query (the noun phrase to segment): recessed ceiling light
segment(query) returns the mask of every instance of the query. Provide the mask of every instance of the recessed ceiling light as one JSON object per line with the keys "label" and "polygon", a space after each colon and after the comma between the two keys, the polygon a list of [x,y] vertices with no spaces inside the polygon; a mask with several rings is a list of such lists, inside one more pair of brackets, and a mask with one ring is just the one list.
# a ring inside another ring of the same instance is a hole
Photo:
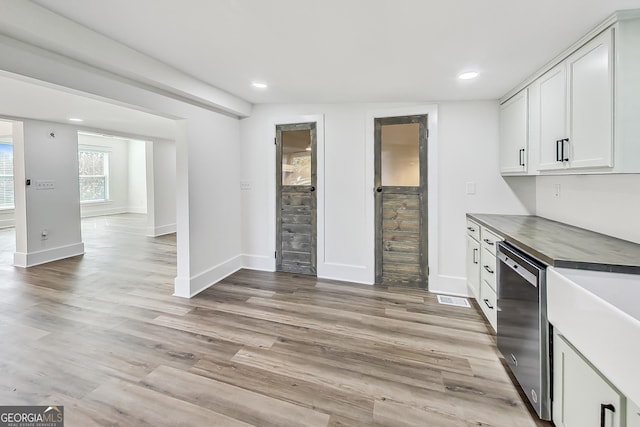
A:
{"label": "recessed ceiling light", "polygon": [[83,122],[83,119],[79,118],[69,118],[68,120],[72,122]]}
{"label": "recessed ceiling light", "polygon": [[479,74],[480,73],[473,71],[469,71],[471,72],[467,72],[461,73],[458,77],[459,79],[466,80],[476,78]]}
{"label": "recessed ceiling light", "polygon": [[263,89],[265,89],[269,86],[265,83],[261,82],[252,82],[252,86],[256,88]]}

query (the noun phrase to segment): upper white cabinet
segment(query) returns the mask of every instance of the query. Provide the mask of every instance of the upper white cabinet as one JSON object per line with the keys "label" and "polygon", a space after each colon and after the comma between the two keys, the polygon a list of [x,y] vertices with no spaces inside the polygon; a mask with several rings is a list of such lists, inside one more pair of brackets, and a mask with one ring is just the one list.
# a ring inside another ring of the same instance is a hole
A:
{"label": "upper white cabinet", "polygon": [[534,82],[538,87],[540,96],[539,100],[540,152],[539,170],[556,170],[560,169],[612,167],[613,136],[612,131],[613,101],[613,60],[612,38],[613,28],[602,33]]}
{"label": "upper white cabinet", "polygon": [[500,106],[500,170],[502,174],[521,174],[527,171],[528,162],[527,158],[528,154],[528,88],[527,87]]}
{"label": "upper white cabinet", "polygon": [[[615,14],[536,74],[528,81],[505,96],[501,105],[501,119],[500,162],[502,175],[515,175],[585,173],[640,173],[640,83],[640,11],[623,11]],[[524,167],[512,160],[516,142],[515,134],[520,135],[520,149],[524,148],[527,154]],[[514,110],[526,111],[525,124]]]}

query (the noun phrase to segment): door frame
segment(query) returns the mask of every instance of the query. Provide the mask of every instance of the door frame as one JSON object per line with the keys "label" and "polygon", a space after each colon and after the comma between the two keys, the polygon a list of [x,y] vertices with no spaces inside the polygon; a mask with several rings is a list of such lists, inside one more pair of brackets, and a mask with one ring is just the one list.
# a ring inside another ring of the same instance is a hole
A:
{"label": "door frame", "polygon": [[[374,118],[374,189],[382,188],[382,157],[381,153],[382,135],[382,126],[402,124],[419,124],[419,159],[420,165],[419,170],[420,178],[419,185],[420,189],[419,193],[421,202],[420,209],[420,272],[419,283],[428,289],[428,269],[429,263],[428,238],[429,232],[428,223],[428,196],[429,192],[428,183],[428,161],[429,157],[428,142],[428,134],[429,118],[428,114],[420,114],[378,118]],[[383,202],[383,193],[376,192],[374,197],[375,203],[374,213],[375,239],[375,284],[382,283],[383,275],[383,254],[381,245],[383,220],[382,216]],[[387,186],[396,194],[416,194],[415,187],[401,187]]]}
{"label": "door frame", "polygon": [[282,207],[282,192],[283,188],[282,181],[282,131],[310,130],[311,159],[311,186],[313,194],[311,198],[311,207],[313,211],[311,226],[311,256],[312,274],[317,276],[317,229],[318,205],[317,201],[318,197],[317,190],[318,186],[317,179],[317,122],[306,122],[302,123],[280,124],[276,125],[276,145],[275,168],[275,176],[276,190],[275,194],[276,204],[276,233],[275,237],[276,241],[276,263],[275,267],[276,271],[281,271],[282,263],[282,219],[281,215]]}
{"label": "door frame", "polygon": [[[439,133],[438,128],[439,106],[435,104],[420,104],[395,107],[390,106],[367,110],[365,142],[366,146],[366,167],[365,171],[366,183],[364,188],[366,205],[365,222],[369,247],[366,270],[367,282],[371,284],[375,283],[375,238],[374,153],[375,119],[379,118],[416,115],[428,115],[429,138],[428,143],[428,210],[428,250],[429,268],[428,285],[429,291],[434,292],[441,288],[451,294],[451,289],[463,289],[460,284],[466,285],[462,277],[440,274],[438,249],[439,245],[438,186],[438,149]],[[460,290],[460,295],[464,295],[464,291]]]}

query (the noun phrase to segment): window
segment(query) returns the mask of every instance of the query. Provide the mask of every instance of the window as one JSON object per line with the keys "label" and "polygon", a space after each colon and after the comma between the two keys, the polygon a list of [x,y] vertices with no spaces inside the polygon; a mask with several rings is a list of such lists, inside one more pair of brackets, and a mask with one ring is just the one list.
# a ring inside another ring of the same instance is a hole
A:
{"label": "window", "polygon": [[0,209],[7,208],[14,208],[13,158],[13,146],[8,143],[0,142]]}
{"label": "window", "polygon": [[98,201],[105,201],[109,200],[109,152],[97,151],[79,150],[79,168],[80,202]]}

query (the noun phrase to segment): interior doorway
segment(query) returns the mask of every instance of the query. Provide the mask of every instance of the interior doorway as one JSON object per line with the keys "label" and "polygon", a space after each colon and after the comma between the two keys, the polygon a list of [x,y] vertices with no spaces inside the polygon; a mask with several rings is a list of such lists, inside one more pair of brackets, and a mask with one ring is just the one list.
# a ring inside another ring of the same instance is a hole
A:
{"label": "interior doorway", "polygon": [[375,280],[377,284],[390,284],[408,286],[427,289],[428,285],[428,216],[427,159],[428,115],[414,115],[398,117],[375,118],[375,178]]}
{"label": "interior doorway", "polygon": [[316,122],[294,124],[276,125],[276,271],[316,275],[317,255],[317,205],[316,188],[317,168],[316,164],[317,138]]}

